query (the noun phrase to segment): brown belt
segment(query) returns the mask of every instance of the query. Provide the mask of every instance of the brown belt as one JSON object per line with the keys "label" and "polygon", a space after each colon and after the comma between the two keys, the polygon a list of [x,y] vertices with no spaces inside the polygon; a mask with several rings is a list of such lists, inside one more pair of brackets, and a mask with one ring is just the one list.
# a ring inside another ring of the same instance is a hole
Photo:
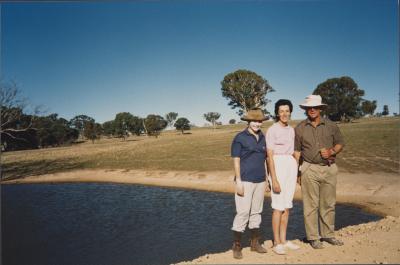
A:
{"label": "brown belt", "polygon": [[313,164],[323,166],[330,166],[334,164],[336,163],[333,161],[329,163],[330,162],[324,163],[316,163],[305,161],[311,164]]}

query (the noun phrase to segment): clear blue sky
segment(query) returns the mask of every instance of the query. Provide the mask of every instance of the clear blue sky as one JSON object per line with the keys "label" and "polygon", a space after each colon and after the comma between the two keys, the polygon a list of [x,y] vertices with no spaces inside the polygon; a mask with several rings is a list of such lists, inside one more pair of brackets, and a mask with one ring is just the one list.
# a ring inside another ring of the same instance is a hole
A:
{"label": "clear blue sky", "polygon": [[347,75],[353,78],[366,93],[364,98],[378,101],[377,111],[382,111],[384,103],[388,105],[390,112],[399,112],[399,46],[398,5],[396,0],[353,0],[281,1],[202,1],[193,1],[54,2],[40,3],[25,2],[1,4],[1,68],[2,80],[15,80],[24,95],[35,105],[44,105],[48,110],[47,114],[56,113],[67,119],[79,114],[86,114],[101,122],[114,119],[116,113],[125,111],[143,117],[153,113],[163,115],[173,110],[201,127],[204,123],[203,114],[210,111],[221,112],[221,121],[227,123],[230,118],[238,119],[236,112],[227,105],[228,101],[222,97],[220,83],[226,74],[239,69],[248,69],[264,77],[276,91],[266,96],[273,101],[266,108],[273,113],[273,103],[280,98],[291,99],[295,106],[292,118],[299,119],[305,117],[298,106],[319,84],[329,78]]}

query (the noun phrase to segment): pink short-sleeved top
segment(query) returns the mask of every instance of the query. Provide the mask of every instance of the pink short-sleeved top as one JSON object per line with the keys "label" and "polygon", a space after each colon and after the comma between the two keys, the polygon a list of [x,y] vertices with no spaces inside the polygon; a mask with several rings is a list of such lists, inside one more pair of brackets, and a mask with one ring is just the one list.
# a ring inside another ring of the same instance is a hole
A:
{"label": "pink short-sleeved top", "polygon": [[268,128],[266,135],[266,139],[267,149],[274,151],[274,154],[281,155],[292,155],[294,151],[294,145],[295,133],[294,129],[290,125],[286,126],[282,126],[278,121]]}

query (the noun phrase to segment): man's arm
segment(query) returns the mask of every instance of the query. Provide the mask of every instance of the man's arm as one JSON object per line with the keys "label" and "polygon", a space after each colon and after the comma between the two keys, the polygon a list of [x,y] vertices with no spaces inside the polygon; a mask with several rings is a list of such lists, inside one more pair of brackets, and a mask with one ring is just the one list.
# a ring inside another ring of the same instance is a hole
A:
{"label": "man's arm", "polygon": [[343,150],[344,144],[344,140],[339,128],[336,124],[334,124],[332,130],[334,131],[333,135],[334,139],[334,142],[332,147],[328,149],[325,149],[324,152],[321,152],[322,157],[326,159],[332,158],[333,161],[335,156]]}
{"label": "man's arm", "polygon": [[331,150],[331,155],[335,155],[339,153],[343,150],[343,145],[341,144],[336,144]]}
{"label": "man's arm", "polygon": [[301,152],[297,151],[294,151],[293,155],[297,163],[298,168],[297,181],[298,184],[301,185],[301,177],[300,166],[300,162]]}
{"label": "man's arm", "polygon": [[337,144],[332,147],[328,149],[325,149],[321,150],[321,156],[325,159],[332,158],[336,155],[342,151],[343,147],[343,145],[341,144]]}
{"label": "man's arm", "polygon": [[301,136],[300,138],[301,131],[299,127],[297,126],[295,129],[295,138],[294,147],[294,151],[293,155],[297,163],[298,169],[297,182],[300,186],[301,184],[301,176],[300,167],[301,149],[301,143],[302,145]]}
{"label": "man's arm", "polygon": [[298,166],[299,166],[300,158],[301,154],[302,153],[298,151],[294,151],[293,155],[296,161]]}

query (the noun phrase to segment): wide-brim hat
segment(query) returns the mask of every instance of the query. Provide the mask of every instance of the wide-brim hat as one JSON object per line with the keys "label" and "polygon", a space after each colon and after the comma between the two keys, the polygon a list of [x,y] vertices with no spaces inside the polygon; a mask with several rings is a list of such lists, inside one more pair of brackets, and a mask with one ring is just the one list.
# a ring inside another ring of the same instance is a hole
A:
{"label": "wide-brim hat", "polygon": [[324,108],[328,105],[323,103],[322,104],[322,99],[320,95],[310,95],[306,97],[304,102],[298,106],[300,106],[300,108],[305,109],[312,107],[319,107]]}
{"label": "wide-brim hat", "polygon": [[260,109],[256,109],[252,110],[249,110],[242,118],[241,116],[241,120],[246,121],[261,121],[268,120],[269,118],[265,116],[262,110]]}

